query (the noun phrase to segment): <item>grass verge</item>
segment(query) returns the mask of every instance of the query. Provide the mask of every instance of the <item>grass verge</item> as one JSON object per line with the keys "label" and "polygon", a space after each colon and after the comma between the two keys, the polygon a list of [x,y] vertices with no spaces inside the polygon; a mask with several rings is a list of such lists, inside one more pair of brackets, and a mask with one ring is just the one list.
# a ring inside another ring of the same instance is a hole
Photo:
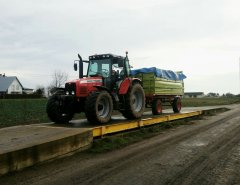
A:
{"label": "grass verge", "polygon": [[240,103],[240,98],[238,97],[217,97],[215,98],[205,97],[203,98],[183,98],[182,101],[182,106],[185,107],[194,107],[207,106],[211,106],[224,105],[235,104]]}

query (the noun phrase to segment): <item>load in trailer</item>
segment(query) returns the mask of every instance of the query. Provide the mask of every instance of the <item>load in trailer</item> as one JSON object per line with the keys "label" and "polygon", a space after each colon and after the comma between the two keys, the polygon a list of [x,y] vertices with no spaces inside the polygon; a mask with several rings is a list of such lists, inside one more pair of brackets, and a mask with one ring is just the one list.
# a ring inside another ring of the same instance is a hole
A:
{"label": "load in trailer", "polygon": [[171,105],[174,112],[175,113],[179,113],[181,109],[182,105],[181,104],[181,98],[184,93],[184,86],[183,79],[187,78],[186,77],[182,72],[174,72],[170,70],[164,70],[153,67],[151,68],[144,68],[133,70],[131,72],[132,76],[141,79],[143,86],[146,98],[146,107],[150,107],[152,108],[152,112],[154,115],[158,115],[162,113],[162,105]]}
{"label": "load in trailer", "polygon": [[[111,118],[113,109],[120,111],[125,118],[132,119],[140,118],[144,112],[145,106],[145,96],[141,80],[130,76],[130,67],[127,52],[125,57],[108,54],[94,55],[89,57],[89,60],[82,60],[82,56],[78,55],[79,59],[74,64],[74,69],[77,70],[79,65],[79,79],[73,80],[66,83],[64,88],[60,88],[48,99],[47,110],[48,117],[55,123],[67,123],[73,118],[74,114],[84,112],[89,122],[96,123],[107,123]],[[88,66],[84,69],[83,69],[84,63]],[[84,70],[87,71],[86,75],[83,74]]]}

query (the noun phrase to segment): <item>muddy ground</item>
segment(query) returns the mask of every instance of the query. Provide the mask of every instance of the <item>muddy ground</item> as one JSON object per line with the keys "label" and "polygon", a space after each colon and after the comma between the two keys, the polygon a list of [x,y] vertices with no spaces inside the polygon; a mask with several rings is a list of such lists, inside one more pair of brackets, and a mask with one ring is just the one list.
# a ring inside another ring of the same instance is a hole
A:
{"label": "muddy ground", "polygon": [[122,149],[102,154],[95,154],[79,153],[75,155],[48,163],[28,168],[23,171],[0,177],[0,185],[10,185],[14,184],[23,185],[27,184],[36,185],[48,185],[52,184],[57,185],[75,184],[104,185],[115,185],[119,184],[124,185],[181,184],[240,184],[240,105],[232,105],[229,111],[213,116],[205,116],[202,120],[197,120],[192,124],[179,126],[177,128],[165,130],[157,136],[128,146]]}

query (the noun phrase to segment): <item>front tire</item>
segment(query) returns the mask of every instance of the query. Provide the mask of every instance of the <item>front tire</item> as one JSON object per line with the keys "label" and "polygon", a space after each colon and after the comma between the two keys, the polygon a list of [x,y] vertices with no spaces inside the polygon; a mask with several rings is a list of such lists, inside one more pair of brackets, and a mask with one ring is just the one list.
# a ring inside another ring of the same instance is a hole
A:
{"label": "front tire", "polygon": [[56,123],[67,123],[72,119],[74,115],[73,108],[73,103],[70,99],[69,101],[65,100],[60,96],[62,95],[53,95],[48,99],[47,106],[46,110],[49,118],[52,121]]}
{"label": "front tire", "polygon": [[94,123],[101,123],[99,124],[107,123],[111,118],[112,113],[113,109],[113,104],[112,99],[110,95],[107,91],[95,91],[88,96],[85,103],[85,113],[87,118],[89,122]]}
{"label": "front tire", "polygon": [[121,112],[124,117],[128,119],[133,119],[140,118],[142,115],[144,111],[145,107],[145,95],[144,91],[142,87],[139,83],[135,83],[129,90],[127,94],[126,96],[125,94],[125,109],[122,111]]}

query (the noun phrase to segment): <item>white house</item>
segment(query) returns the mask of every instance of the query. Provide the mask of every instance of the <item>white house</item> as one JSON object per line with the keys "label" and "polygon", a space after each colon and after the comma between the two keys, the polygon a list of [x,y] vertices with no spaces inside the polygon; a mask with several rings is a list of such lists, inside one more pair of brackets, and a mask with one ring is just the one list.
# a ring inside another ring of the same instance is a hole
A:
{"label": "white house", "polygon": [[23,93],[23,89],[24,89],[22,85],[16,76],[6,77],[8,76],[2,75],[0,73],[0,94],[21,94]]}

